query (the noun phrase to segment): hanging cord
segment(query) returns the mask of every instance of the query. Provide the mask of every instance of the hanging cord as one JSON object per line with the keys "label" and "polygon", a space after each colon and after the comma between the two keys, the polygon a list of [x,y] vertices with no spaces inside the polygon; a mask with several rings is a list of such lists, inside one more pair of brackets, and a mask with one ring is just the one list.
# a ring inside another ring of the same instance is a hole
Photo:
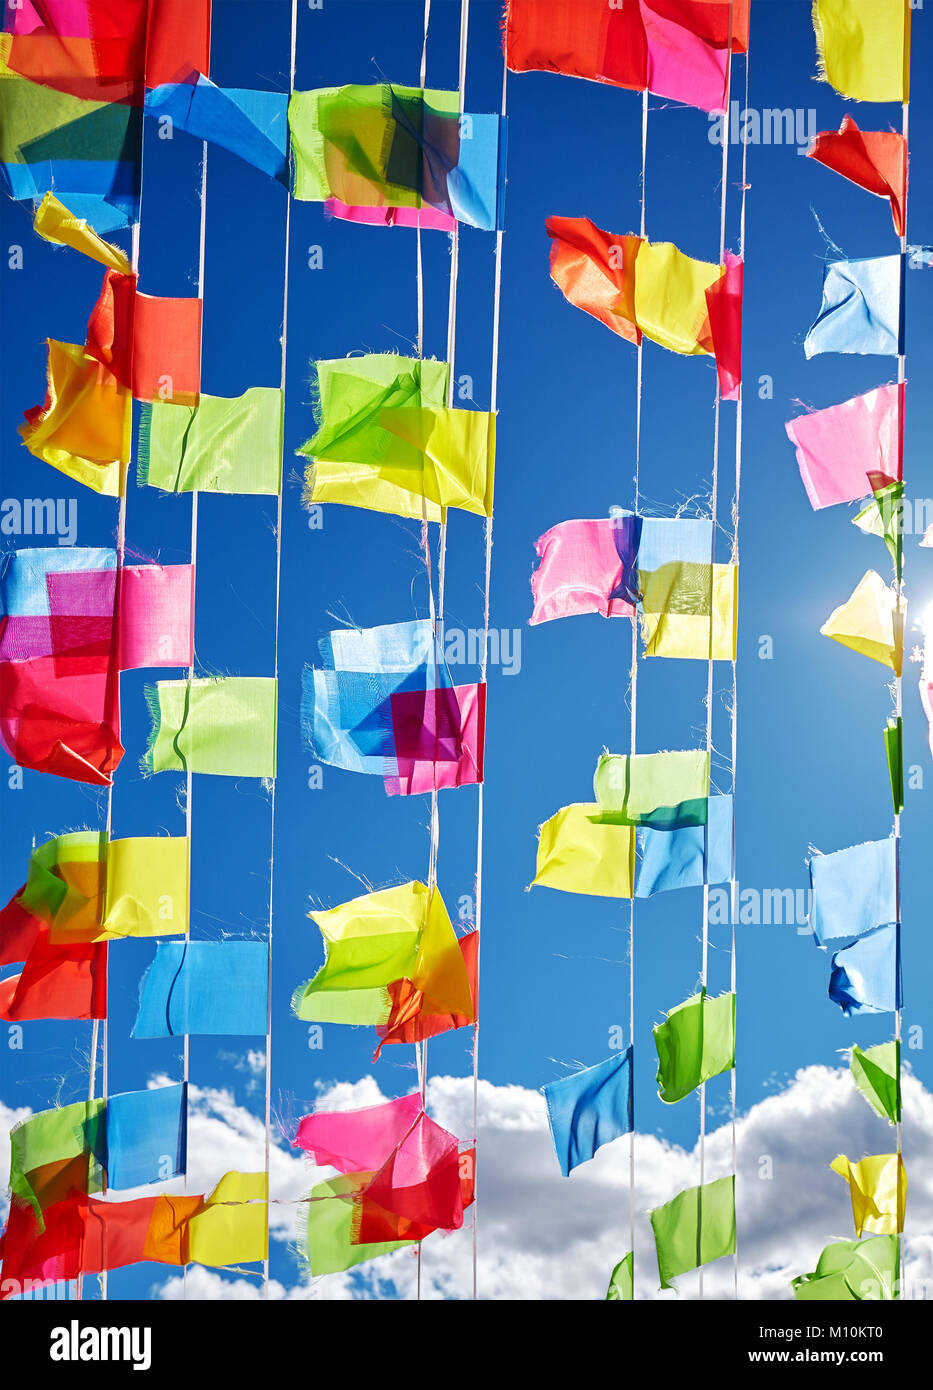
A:
{"label": "hanging cord", "polygon": [[[904,204],[904,227],[900,242],[901,273],[900,280],[898,364],[897,377],[899,389],[898,399],[901,464],[899,476],[903,477],[903,460],[906,396],[906,293],[907,271],[907,205],[908,187],[905,179]],[[902,1005],[895,1010],[895,1034],[898,1062],[896,1089],[897,1109],[896,1138],[897,1165],[896,1184],[898,1217],[901,1217],[900,1186],[900,1171],[902,1159],[902,1109],[900,1050],[902,1039]],[[900,978],[901,905],[901,812],[894,811],[896,922],[896,969]],[[897,562],[894,567],[894,582],[897,599],[897,623],[903,639],[906,611],[903,576],[903,557],[901,553],[901,576],[897,575]],[[901,1299],[907,1299],[905,1234],[901,1232],[899,1244],[899,1292]],[[903,717],[902,674],[895,676],[894,699],[894,718],[900,722]],[[909,129],[909,100],[902,103],[902,131],[906,161]],[[902,536],[903,500],[898,517],[897,547],[903,548]],[[905,37],[904,69],[905,78],[909,78],[909,51]],[[905,36],[908,31],[905,20]]]}
{"label": "hanging cord", "polygon": [[[484,833],[484,780],[478,786],[476,877],[476,905],[474,927],[476,934],[476,982],[475,1019],[473,1029],[472,1112],[473,1180],[472,1231],[472,1299],[478,1299],[478,1084],[479,1076],[479,1015]],[[497,413],[503,232],[500,227],[496,233],[491,369],[490,410],[493,415]],[[483,684],[487,681],[493,532],[493,511],[492,507],[485,525],[484,618],[480,679]],[[508,70],[503,54],[503,72],[499,118],[504,122],[507,115],[507,94]]]}
{"label": "hanging cord", "polygon": [[[731,665],[732,694],[730,719],[733,810],[731,844],[730,889],[730,991],[735,1002],[737,990],[736,923],[738,912],[738,885],[735,830],[736,820],[735,813],[737,782],[738,714],[737,661],[734,653]],[[739,565],[739,528],[741,473],[743,438],[743,386],[740,379],[736,407],[735,430],[735,470],[731,564]],[[737,1072],[733,1064],[730,1082],[731,1153],[733,1181],[737,1182]],[[739,245],[739,253],[744,267],[746,236],[747,145],[743,136]],[[738,1301],[738,1237],[733,1254],[733,1298]],[[744,110],[748,110],[749,78],[749,54],[745,51]]]}
{"label": "hanging cord", "polygon": [[[715,574],[718,507],[721,397],[717,369],[714,403],[713,465],[710,503],[711,521],[710,593],[711,597],[707,683],[706,752],[711,765],[713,742],[713,704],[714,666],[713,647],[715,624]],[[733,21],[733,0],[730,0],[726,56],[725,99],[725,117],[723,122],[720,214],[719,265],[724,266],[725,254],[729,144],[728,116],[731,96]],[[705,994],[708,982],[709,934],[709,891],[708,872],[709,850],[709,827],[707,822],[704,832],[705,849],[703,897],[701,988]],[[701,1190],[705,1181],[705,1150],[707,1111],[705,1081],[699,1087],[700,1115],[699,1146]],[[701,1301],[704,1296],[703,1266],[700,1262],[702,1233],[702,1194],[700,1194],[697,1229],[698,1296]]]}
{"label": "hanging cord", "polygon": [[[272,956],[275,877],[276,781],[273,775],[270,787],[270,852],[269,875],[267,975],[267,1012],[265,1050],[264,1141],[264,1167],[267,1189],[267,1214],[271,1180],[271,1062],[272,1040]],[[284,239],[284,258],[280,376],[283,410],[283,450],[284,446],[284,409],[287,372],[287,346],[292,196],[290,181],[286,204]],[[276,701],[278,698],[284,478],[280,475],[276,507],[276,540],[273,677],[276,682]],[[289,96],[293,95],[295,84],[297,39],[297,0],[292,0],[290,32]],[[268,1215],[267,1217],[266,1240],[266,1255],[263,1261],[262,1296],[266,1302],[269,1296]]]}

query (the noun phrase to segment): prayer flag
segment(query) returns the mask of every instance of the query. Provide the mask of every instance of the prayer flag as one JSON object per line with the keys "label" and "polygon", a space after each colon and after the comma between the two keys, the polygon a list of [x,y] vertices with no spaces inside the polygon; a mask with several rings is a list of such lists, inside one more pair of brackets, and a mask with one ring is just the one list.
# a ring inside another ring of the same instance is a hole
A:
{"label": "prayer flag", "polygon": [[574,1168],[592,1158],[600,1147],[633,1130],[633,1097],[632,1046],[609,1059],[543,1086],[552,1138],[563,1176],[567,1177]]}
{"label": "prayer flag", "polygon": [[47,391],[43,404],[26,411],[26,422],[18,429],[29,452],[75,480],[106,496],[120,496],[123,485],[123,469],[119,466],[129,461],[131,444],[131,394],[107,367],[86,352],[83,346],[47,340]]}
{"label": "prayer flag", "polygon": [[97,945],[62,947],[52,944],[48,928],[32,919],[31,943],[22,942],[24,964],[20,973],[0,980],[0,1018],[10,1023],[46,1019],[82,1020],[107,1018],[107,945]]}
{"label": "prayer flag", "polygon": [[910,6],[905,0],[814,0],[813,19],[819,57],[820,73],[841,95],[853,100],[903,102],[909,100]]}
{"label": "prayer flag", "polygon": [[786,431],[796,450],[798,465],[812,508],[817,509],[838,503],[860,500],[876,488],[902,479],[904,385],[890,384],[825,409],[808,413],[786,423]]}
{"label": "prayer flag", "polygon": [[222,398],[201,394],[195,407],[157,400],[141,408],[138,444],[138,482],[170,492],[200,491],[245,494],[278,495],[281,485],[284,409],[282,391],[276,388],[253,387],[237,398]]}
{"label": "prayer flag", "polygon": [[161,121],[168,118],[173,127],[227,150],[267,175],[287,185],[288,99],[287,93],[220,88],[199,72],[195,81],[169,82],[146,93],[145,114]]}
{"label": "prayer flag", "polygon": [[534,608],[529,623],[535,624],[585,613],[597,613],[605,617],[632,616],[635,610],[633,603],[617,595],[623,580],[624,561],[621,555],[616,518],[608,517],[594,520],[569,520],[557,524],[538,538],[534,545],[540,562],[531,579]]}
{"label": "prayer flag", "polygon": [[345,1271],[361,1263],[415,1243],[412,1239],[391,1240],[373,1243],[356,1243],[353,1232],[359,1227],[361,1194],[372,1175],[367,1172],[340,1176],[316,1185],[299,1209],[298,1248],[313,1276]]}
{"label": "prayer flag", "polygon": [[390,983],[388,989],[391,1005],[389,1016],[385,1023],[375,1026],[381,1042],[373,1055],[373,1062],[378,1061],[383,1045],[404,1043],[412,1044],[476,1022],[477,1014],[479,931],[473,930],[458,939],[457,943],[467,976],[471,1003],[468,1012],[447,1012],[444,1000],[435,998],[435,988],[430,981],[423,990],[404,978]]}
{"label": "prayer flag", "polygon": [[896,1235],[872,1237],[861,1241],[833,1242],[822,1251],[814,1273],[799,1276],[791,1282],[797,1301],[873,1301],[892,1300],[899,1297],[900,1244]]}
{"label": "prayer flag", "polygon": [[865,574],[848,600],[833,611],[819,631],[829,637],[841,644],[890,668],[900,677],[902,670],[906,601],[873,570]]}
{"label": "prayer flag", "polygon": [[880,1044],[863,1051],[857,1044],[852,1047],[850,1067],[854,1083],[876,1114],[896,1125],[899,1121],[901,1108],[900,1087],[900,1042],[896,1041]]}
{"label": "prayer flag", "polygon": [[685,1190],[667,1203],[649,1213],[655,1238],[661,1289],[673,1288],[672,1280],[679,1275],[733,1253],[736,1247],[734,1177],[730,1176],[711,1183]]}
{"label": "prayer flag", "polygon": [[136,399],[149,402],[156,400],[190,406],[197,405],[200,392],[202,301],[198,298],[166,298],[140,294],[136,274],[122,275],[108,269],[105,273],[102,290],[88,323],[86,353],[100,361]]}
{"label": "prayer flag", "polygon": [[907,144],[902,134],[891,131],[861,131],[851,115],[846,115],[838,132],[828,131],[819,133],[807,155],[870,192],[889,199],[895,230],[898,236],[905,236],[905,210],[907,179]]}
{"label": "prayer flag", "polygon": [[628,755],[604,754],[600,756],[594,777],[594,794],[605,812],[622,823],[652,826],[661,829],[672,829],[688,825],[701,825],[707,822],[710,782],[710,755],[704,750],[683,751]]}
{"label": "prayer flag", "polygon": [[854,1163],[844,1155],[838,1155],[830,1165],[831,1169],[842,1176],[849,1184],[856,1235],[860,1237],[866,1232],[879,1235],[892,1235],[903,1231],[907,1189],[907,1174],[900,1154],[886,1154],[864,1158]]}
{"label": "prayer flag", "polygon": [[129,274],[131,270],[129,259],[122,250],[102,240],[84,218],[76,217],[49,191],[35,212],[33,224],[34,231],[45,240],[53,244],[70,247],[120,274]]}
{"label": "prayer flag", "polygon": [[897,920],[896,867],[896,843],[892,836],[884,840],[868,842],[828,854],[813,854],[809,861],[812,900],[810,923],[819,946],[829,940],[857,937]]}
{"label": "prayer flag", "polygon": [[629,1251],[613,1269],[606,1297],[606,1301],[628,1301],[634,1299],[634,1286],[633,1253]]}
{"label": "prayer flag", "polygon": [[631,826],[604,821],[602,807],[597,803],[575,803],[561,809],[540,827],[535,878],[531,886],[547,886],[561,891],[616,898],[632,898],[634,891],[635,861],[635,829]]}
{"label": "prayer flag", "polygon": [[903,264],[899,254],[868,259],[831,261],[825,266],[820,314],[805,336],[804,351],[808,359],[823,353],[896,355],[902,350],[900,315]]}
{"label": "prayer flag", "polygon": [[277,682],[273,677],[224,677],[159,682],[145,690],[153,725],[143,765],[147,772],[177,771],[243,777],[273,778],[276,774]]}
{"label": "prayer flag", "polygon": [[708,998],[705,989],[669,1012],[664,1022],[654,1027],[653,1034],[658,1056],[658,1093],[663,1102],[673,1103],[683,1099],[704,1082],[735,1067],[735,994],[724,994],[716,998]]}
{"label": "prayer flag", "polygon": [[157,942],[155,957],[141,979],[138,1010],[131,1036],[140,1038],[191,1035],[222,1036],[264,1036],[267,1031],[267,981],[268,947],[265,942],[249,940],[198,941]]}
{"label": "prayer flag", "polygon": [[851,944],[835,952],[832,957],[829,996],[832,1001],[839,1004],[846,1016],[894,1012],[901,1007],[902,998],[899,932],[896,923],[882,926],[866,933]]}
{"label": "prayer flag", "polygon": [[635,897],[644,898],[659,892],[726,882],[732,877],[733,801],[731,795],[709,796],[705,822],[661,830],[650,825],[639,825],[635,831]]}

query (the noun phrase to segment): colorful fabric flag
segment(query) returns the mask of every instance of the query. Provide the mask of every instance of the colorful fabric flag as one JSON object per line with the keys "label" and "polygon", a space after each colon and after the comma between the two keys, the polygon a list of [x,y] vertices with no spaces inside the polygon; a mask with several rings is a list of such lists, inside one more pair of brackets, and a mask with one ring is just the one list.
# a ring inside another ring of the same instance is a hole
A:
{"label": "colorful fabric flag", "polygon": [[40,85],[15,72],[9,64],[15,36],[0,33],[0,178],[15,201],[38,203],[53,189],[76,217],[86,219],[100,234],[126,227],[138,220],[142,140],[141,112],[126,104],[105,100],[87,100]]}
{"label": "colorful fabric flag", "polygon": [[735,994],[724,994],[715,998],[708,998],[705,989],[668,1012],[664,1023],[654,1026],[653,1033],[658,1056],[657,1082],[659,1097],[666,1103],[674,1103],[683,1099],[704,1082],[733,1068],[735,1064]]}
{"label": "colorful fabric flag", "polygon": [[899,716],[895,719],[889,718],[883,733],[886,757],[888,767],[894,813],[899,815],[904,806],[903,743],[903,718]]}
{"label": "colorful fabric flag", "polygon": [[852,522],[865,534],[876,535],[883,540],[894,565],[896,577],[899,583],[902,576],[904,516],[904,483],[894,482],[875,489],[870,503],[852,518]]}
{"label": "colorful fabric flag", "polygon": [[732,875],[733,799],[729,795],[709,797],[706,823],[665,830],[639,825],[635,831],[635,898],[645,898],[661,892],[728,881]]}
{"label": "colorful fabric flag", "polygon": [[888,924],[866,933],[851,944],[833,953],[828,997],[841,1007],[845,1016],[894,1012],[901,1007],[902,997],[899,932],[896,924]]}
{"label": "colorful fabric flag", "polygon": [[812,507],[817,509],[843,502],[859,501],[876,488],[900,480],[902,476],[904,401],[905,385],[889,384],[834,406],[799,416],[785,425],[788,436],[795,446],[800,473]]}
{"label": "colorful fabric flag", "polygon": [[618,527],[615,517],[591,520],[569,520],[557,524],[537,539],[535,547],[540,563],[530,579],[535,608],[529,621],[532,625],[578,614],[597,613],[605,617],[632,617],[635,605],[617,594],[623,581],[624,565],[618,542]]}
{"label": "colorful fabric flag", "polygon": [[900,1043],[896,1040],[875,1046],[863,1051],[857,1044],[852,1047],[850,1067],[855,1086],[878,1115],[894,1124],[899,1122],[901,1109],[900,1088]]}
{"label": "colorful fabric flag", "polygon": [[889,1154],[866,1157],[854,1163],[841,1153],[830,1164],[831,1169],[842,1176],[849,1184],[856,1235],[860,1237],[866,1232],[879,1235],[891,1235],[903,1232],[907,1188],[907,1174],[900,1154]]}
{"label": "colorful fabric flag", "polygon": [[26,885],[12,901],[49,928],[49,939],[52,946],[68,946],[131,937],[182,934],[188,929],[188,840],[183,837],[143,837],[109,840],[103,832],[73,832],[47,841],[32,852]]}
{"label": "colorful fabric flag", "polygon": [[416,881],[364,895],[332,909],[308,913],[320,929],[326,948],[326,961],[314,978],[297,989],[292,1001],[293,1010],[302,1020],[364,1025],[386,1025],[393,1011],[391,987],[405,981],[431,998],[436,1012],[472,1014],[472,1001],[465,963],[440,892]]}
{"label": "colorful fabric flag", "polygon": [[504,182],[504,126],[498,116],[460,113],[458,93],[381,84],[348,86],[293,93],[288,108],[294,163],[293,195],[299,200],[324,201],[333,199],[352,208],[430,208],[477,227],[493,230],[501,225]]}
{"label": "colorful fabric flag", "polygon": [[[641,590],[639,613],[645,657],[704,660],[735,660],[736,646],[738,591],[738,566],[733,564],[713,564],[684,559],[670,560],[653,569],[643,568],[640,550],[638,571]],[[684,526],[684,522],[673,522],[674,526]]]}
{"label": "colorful fabric flag", "polygon": [[561,809],[539,828],[536,873],[531,886],[546,886],[560,891],[616,898],[632,898],[634,891],[635,865],[635,827],[603,821],[603,811],[598,803],[575,803]]}
{"label": "colorful fabric flag", "polygon": [[141,1038],[192,1035],[219,1036],[265,1036],[267,1031],[268,949],[266,942],[249,940],[198,941],[157,942],[155,957],[141,979],[138,1010],[131,1036]]}
{"label": "colorful fabric flag", "polygon": [[551,276],[569,302],[595,317],[630,342],[639,343],[642,334],[669,350],[688,355],[719,353],[720,385],[727,399],[735,398],[740,376],[742,262],[730,253],[723,267],[688,257],[671,243],[652,243],[635,235],[615,236],[596,227],[587,218],[548,217],[545,227],[551,239]]}
{"label": "colorful fabric flag", "polygon": [[10,1132],[11,1152],[10,1184],[13,1200],[31,1205],[42,1226],[41,1213],[49,1206],[67,1197],[72,1190],[90,1194],[107,1189],[123,1190],[169,1179],[186,1172],[186,1086],[179,1084],[120,1094],[37,1113],[16,1124]]}
{"label": "colorful fabric flag", "polygon": [[651,826],[661,829],[673,829],[689,825],[703,825],[707,823],[710,782],[710,755],[704,749],[630,755],[602,754],[599,759],[594,777],[594,793],[603,811],[621,823]]}
{"label": "colorful fabric flag", "polygon": [[829,637],[841,644],[890,668],[900,677],[902,670],[906,601],[873,570],[865,574],[848,600],[833,611],[819,631]]}
{"label": "colorful fabric flag", "polygon": [[120,274],[129,274],[131,270],[130,262],[126,254],[121,249],[102,240],[84,218],[77,217],[49,191],[35,211],[33,229],[40,237],[54,245],[66,246],[74,249]]}
{"label": "colorful fabric flag", "polygon": [[797,1301],[877,1301],[892,1300],[899,1297],[900,1242],[895,1234],[854,1241],[833,1242],[822,1251],[814,1273],[799,1276],[791,1282]]}
{"label": "colorful fabric flag", "polygon": [[631,1301],[634,1297],[634,1282],[633,1253],[629,1251],[613,1269],[606,1297],[606,1301]]}
{"label": "colorful fabric flag", "polygon": [[179,1267],[193,1261],[210,1266],[236,1265],[267,1258],[267,1175],[227,1173],[208,1196],[157,1195],[120,1203],[97,1199],[77,1192],[45,1209],[43,1231],[33,1211],[14,1203],[3,1241],[3,1263],[0,1275],[0,1299],[49,1283],[150,1261]]}
{"label": "colorful fabric flag", "polygon": [[851,115],[846,115],[838,132],[828,131],[819,133],[807,155],[875,195],[889,199],[896,235],[905,236],[905,211],[907,180],[907,145],[903,135],[892,131],[861,131]]}
{"label": "colorful fabric flag", "polygon": [[47,339],[47,391],[43,404],[26,411],[26,422],[18,428],[28,452],[79,482],[104,495],[116,497],[122,493],[123,468],[130,456],[132,407],[130,394],[109,369],[79,346]]}
{"label": "colorful fabric flag", "polygon": [[323,204],[325,219],[347,221],[361,225],[388,227],[399,226],[452,232],[457,224],[457,219],[451,215],[427,206],[419,208],[369,207],[347,204],[336,198],[327,198]]}
{"label": "colorful fabric flag", "polygon": [[186,406],[158,400],[141,408],[138,442],[138,482],[170,492],[198,491],[278,496],[281,486],[284,410],[282,391],[276,388],[252,387],[239,397],[223,398],[201,394],[197,406]]}
{"label": "colorful fabric flag", "polygon": [[900,0],[814,0],[813,15],[819,58],[820,73],[841,95],[854,100],[904,102],[909,101],[910,6]]}
{"label": "colorful fabric flag", "polygon": [[542,1088],[546,1101],[550,1131],[563,1176],[568,1177],[573,1169],[592,1158],[600,1147],[633,1130],[633,1093],[632,1046],[605,1061],[549,1083]]}
{"label": "colorful fabric flag", "polygon": [[868,259],[831,261],[825,266],[820,314],[807,333],[803,351],[808,359],[823,353],[895,355],[902,351],[900,313],[903,263],[899,254]]}
{"label": "colorful fabric flag", "polygon": [[116,566],[116,553],[113,549],[74,547],[25,548],[0,555],[0,660],[24,660],[53,657],[57,675],[86,674],[143,667],[183,666],[190,663],[193,646],[192,626],[193,567]]}
{"label": "colorful fabric flag", "polygon": [[277,713],[277,681],[271,677],[223,677],[159,682],[145,690],[153,725],[143,766],[147,772],[177,771],[241,777],[275,778],[276,772]]}
{"label": "colorful fabric flag", "polygon": [[140,294],[136,274],[122,275],[108,269],[105,273],[102,289],[88,324],[86,352],[107,367],[137,400],[169,402],[185,406],[196,406],[200,392],[202,301],[198,298],[166,298]]}
{"label": "colorful fabric flag", "polygon": [[310,460],[306,470],[305,505],[334,502],[430,521],[444,520],[448,505],[488,517],[492,506],[495,447],[495,415],[486,412],[449,409],[446,404],[449,375],[448,364],[383,354],[316,362],[316,434],[297,451]]}
{"label": "colorful fabric flag", "polygon": [[679,1275],[733,1253],[736,1247],[734,1177],[730,1176],[702,1186],[687,1189],[662,1206],[651,1211],[649,1215],[655,1239],[661,1289],[673,1288],[672,1280]]}
{"label": "colorful fabric flag", "polygon": [[594,80],[634,90],[645,90],[710,111],[724,109],[727,51],[746,52],[749,26],[749,0],[737,0],[734,5],[697,0],[673,5],[669,0],[639,0],[609,8],[600,0],[551,0],[545,7],[532,0],[508,0],[503,27],[506,64],[513,71],[545,70]]}
{"label": "colorful fabric flag", "polygon": [[314,755],[322,761],[351,771],[383,775],[387,794],[413,794],[482,781],[485,703],[485,686],[453,686],[430,621],[420,620],[368,629],[334,631],[319,642],[323,669],[307,668],[303,674],[302,719]]}
{"label": "colorful fabric flag", "polygon": [[161,85],[145,94],[145,114],[161,121],[168,117],[173,127],[227,150],[262,172],[287,185],[288,179],[287,145],[288,141],[288,94],[282,93],[217,87],[208,77],[199,73],[194,81],[173,82]]}
{"label": "colorful fabric flag", "polygon": [[59,673],[55,656],[28,660],[0,662],[0,741],[18,766],[96,785],[108,785],[124,751],[120,742],[118,687],[115,672]]}
{"label": "colorful fabric flag", "polygon": [[836,939],[858,937],[897,920],[896,859],[896,841],[892,838],[864,843],[828,854],[813,853],[809,861],[812,902],[809,923],[819,946]]}
{"label": "colorful fabric flag", "polygon": [[355,1241],[354,1232],[360,1225],[362,1194],[371,1173],[343,1175],[316,1185],[299,1208],[298,1231],[298,1249],[313,1276],[345,1271],[369,1260],[416,1243],[411,1238],[363,1244]]}
{"label": "colorful fabric flag", "polygon": [[437,1229],[460,1229],[463,1217],[463,1191],[461,1185],[458,1140],[430,1119],[422,1108],[419,1093],[374,1106],[345,1112],[321,1112],[301,1118],[292,1145],[309,1153],[317,1165],[331,1165],[346,1175],[372,1173],[363,1190],[367,1198],[388,1212]]}
{"label": "colorful fabric flag", "polygon": [[473,930],[458,939],[457,943],[468,979],[471,1004],[468,1012],[445,1012],[443,1003],[424,990],[420,989],[407,979],[391,982],[388,987],[391,1004],[389,1016],[385,1023],[375,1026],[380,1042],[373,1055],[373,1062],[378,1060],[383,1046],[393,1044],[413,1044],[468,1025],[477,1021],[479,931]]}
{"label": "colorful fabric flag", "polygon": [[19,940],[18,944],[8,943],[5,963],[12,963],[19,957],[23,959],[23,968],[19,973],[0,980],[0,1018],[9,1023],[51,1019],[74,1020],[107,1018],[107,944],[63,947],[52,944],[48,928],[24,912],[11,914],[9,906],[4,915],[8,921],[13,914],[29,933],[29,942]]}

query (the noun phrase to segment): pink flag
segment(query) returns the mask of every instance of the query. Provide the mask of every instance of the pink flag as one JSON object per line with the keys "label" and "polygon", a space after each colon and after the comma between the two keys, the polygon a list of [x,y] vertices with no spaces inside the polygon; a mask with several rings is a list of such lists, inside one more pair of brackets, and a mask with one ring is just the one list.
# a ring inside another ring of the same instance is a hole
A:
{"label": "pink flag", "polygon": [[486,685],[482,684],[397,692],[389,696],[398,774],[385,777],[387,795],[408,795],[480,783],[483,778]]}
{"label": "pink flag", "polygon": [[812,507],[817,509],[840,503],[861,500],[874,490],[902,478],[904,385],[888,384],[834,406],[797,417],[786,423],[786,431],[796,450],[799,469]]}
{"label": "pink flag", "polygon": [[617,543],[618,528],[612,517],[594,520],[570,520],[558,523],[535,542],[540,564],[530,579],[535,605],[530,623],[535,624],[559,618],[589,613],[598,613],[605,617],[632,617],[634,606],[623,599],[610,597],[622,583],[623,563]]}
{"label": "pink flag", "polygon": [[380,207],[366,207],[346,204],[334,197],[324,200],[324,211],[326,216],[366,225],[418,227],[429,230],[453,231],[458,224],[454,215],[427,206],[420,208]]}
{"label": "pink flag", "polygon": [[122,571],[119,616],[119,665],[121,670],[151,667],[186,667],[191,664],[193,645],[192,614],[194,571],[192,565],[160,566],[127,566]]}
{"label": "pink flag", "polygon": [[715,355],[720,393],[723,400],[738,401],[741,381],[743,265],[743,259],[726,250],[724,275],[705,292],[709,322],[710,349]]}

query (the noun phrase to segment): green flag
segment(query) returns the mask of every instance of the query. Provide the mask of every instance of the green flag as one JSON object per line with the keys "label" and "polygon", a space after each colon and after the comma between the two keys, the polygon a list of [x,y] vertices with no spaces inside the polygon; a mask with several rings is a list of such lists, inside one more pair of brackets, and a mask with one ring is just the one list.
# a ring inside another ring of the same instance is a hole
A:
{"label": "green flag", "polygon": [[282,391],[277,388],[253,387],[236,399],[201,395],[195,407],[159,401],[141,407],[138,443],[138,482],[170,492],[202,491],[235,494],[278,495],[281,483],[284,408]]}
{"label": "green flag", "polygon": [[603,754],[598,762],[594,779],[594,793],[603,810],[623,823],[666,828],[707,824],[710,784],[710,756],[703,749],[630,755]]}
{"label": "green flag", "polygon": [[903,809],[904,801],[903,756],[903,721],[900,716],[895,719],[889,718],[883,733],[894,811],[898,815]]}
{"label": "green flag", "polygon": [[898,1281],[900,1250],[897,1235],[880,1235],[858,1240],[837,1242],[826,1247],[820,1255],[815,1272],[797,1277],[792,1282],[796,1300],[803,1301],[889,1301],[899,1297]]}
{"label": "green flag", "polygon": [[900,1116],[900,1044],[896,1040],[863,1050],[857,1045],[853,1046],[850,1063],[853,1079],[857,1088],[877,1114],[896,1124]]}
{"label": "green flag", "polygon": [[18,1123],[10,1132],[11,1156],[9,1185],[14,1199],[31,1205],[43,1230],[42,1211],[55,1202],[64,1199],[73,1189],[87,1193],[100,1192],[103,1186],[101,1165],[96,1155],[102,1144],[106,1105],[102,1098],[87,1102],[81,1102],[35,1114]]}
{"label": "green flag", "polygon": [[668,1013],[666,1020],[653,1029],[658,1058],[657,1080],[660,1098],[667,1103],[679,1102],[702,1083],[734,1066],[735,1042],[735,994],[726,994],[711,999],[702,991]]}
{"label": "green flag", "polygon": [[275,776],[277,683],[273,678],[228,677],[213,679],[162,681],[145,689],[153,724],[142,769],[147,772],[178,771],[248,777],[271,778]]}
{"label": "green flag", "polygon": [[670,1281],[679,1275],[734,1252],[736,1248],[736,1235],[734,1193],[734,1177],[730,1176],[702,1186],[685,1190],[667,1203],[649,1213],[655,1239],[661,1287],[665,1289],[674,1287]]}
{"label": "green flag", "polygon": [[613,1269],[606,1297],[606,1301],[633,1301],[634,1294],[633,1253],[629,1251]]}
{"label": "green flag", "polygon": [[369,1244],[357,1244],[353,1242],[355,1207],[355,1194],[374,1176],[371,1172],[338,1176],[315,1186],[306,1200],[299,1207],[298,1249],[314,1276],[345,1271],[358,1264],[416,1243],[406,1240]]}

